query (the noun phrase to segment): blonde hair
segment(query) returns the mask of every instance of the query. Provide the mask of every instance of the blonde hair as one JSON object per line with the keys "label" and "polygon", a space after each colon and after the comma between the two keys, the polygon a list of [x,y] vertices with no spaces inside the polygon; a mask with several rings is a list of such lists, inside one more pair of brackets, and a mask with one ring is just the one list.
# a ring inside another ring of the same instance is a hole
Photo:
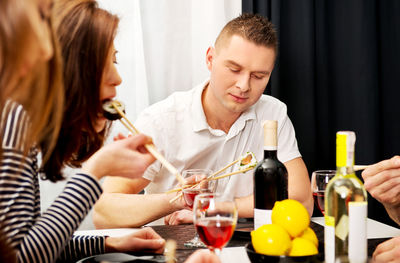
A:
{"label": "blonde hair", "polygon": [[[23,64],[29,55],[32,45],[38,45],[40,38],[34,33],[28,13],[33,11],[28,9],[25,1],[33,1],[31,0],[0,0],[0,104],[0,111],[2,110],[5,100],[12,100],[22,105],[28,114],[30,120],[24,148],[28,149],[35,144],[40,145],[42,149],[44,162],[48,159],[54,146],[61,126],[63,109],[64,96],[62,82],[62,66],[59,48],[53,33],[51,33],[54,55],[49,61],[35,64],[30,71],[25,76],[21,77],[20,73]],[[51,21],[49,21],[50,32],[54,32]]]}
{"label": "blonde hair", "polygon": [[277,34],[273,24],[266,18],[258,14],[254,14],[244,13],[227,23],[221,31],[217,38],[215,42],[215,47],[217,50],[227,43],[233,35],[237,35],[257,45],[265,46],[266,47],[275,49],[275,56],[277,53],[278,45]]}

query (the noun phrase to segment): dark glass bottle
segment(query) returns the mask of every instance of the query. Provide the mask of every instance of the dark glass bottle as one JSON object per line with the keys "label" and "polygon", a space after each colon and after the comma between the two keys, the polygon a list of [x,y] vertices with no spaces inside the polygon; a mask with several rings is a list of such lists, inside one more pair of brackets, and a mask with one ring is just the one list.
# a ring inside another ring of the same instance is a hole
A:
{"label": "dark glass bottle", "polygon": [[277,157],[277,121],[268,120],[264,122],[264,160],[258,164],[254,172],[254,228],[256,229],[262,225],[271,223],[271,211],[276,201],[284,200],[288,198],[288,175],[287,170],[283,163],[280,162]]}

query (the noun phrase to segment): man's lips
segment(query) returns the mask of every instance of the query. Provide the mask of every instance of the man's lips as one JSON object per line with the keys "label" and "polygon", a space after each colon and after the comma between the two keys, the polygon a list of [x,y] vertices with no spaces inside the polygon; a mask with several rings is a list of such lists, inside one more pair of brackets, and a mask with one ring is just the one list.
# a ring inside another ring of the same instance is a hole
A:
{"label": "man's lips", "polygon": [[232,94],[229,95],[233,98],[234,101],[240,103],[244,102],[248,99],[247,97],[243,97]]}

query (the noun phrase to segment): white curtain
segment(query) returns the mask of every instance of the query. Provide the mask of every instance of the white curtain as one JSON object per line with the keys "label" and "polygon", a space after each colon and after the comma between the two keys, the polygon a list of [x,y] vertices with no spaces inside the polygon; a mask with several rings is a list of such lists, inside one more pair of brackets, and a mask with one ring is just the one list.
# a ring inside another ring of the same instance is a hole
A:
{"label": "white curtain", "polygon": [[134,119],[141,110],[150,105],[165,98],[174,91],[187,90],[204,80],[209,75],[205,62],[206,49],[213,44],[218,33],[227,22],[241,13],[241,0],[99,0],[100,6],[116,14],[121,18],[119,30],[115,43],[118,50],[119,69],[123,82],[117,92],[119,98],[125,102],[128,116]]}
{"label": "white curtain", "polygon": [[[165,98],[174,91],[187,90],[198,84],[208,76],[208,71],[205,64],[205,56],[207,48],[213,44],[218,33],[227,22],[241,13],[241,0],[98,0],[101,7],[110,11],[120,17],[119,31],[115,43],[118,54],[118,69],[123,81],[121,86],[117,88],[117,97],[125,103],[127,115],[130,120],[134,121],[138,113],[146,107]],[[48,207],[63,189],[65,182],[54,184],[47,181],[41,181],[42,212]],[[79,229],[94,229],[90,213]],[[117,122],[112,133],[113,136],[118,132],[126,133],[126,129]],[[66,169],[64,173],[69,174],[75,173],[74,169]]]}

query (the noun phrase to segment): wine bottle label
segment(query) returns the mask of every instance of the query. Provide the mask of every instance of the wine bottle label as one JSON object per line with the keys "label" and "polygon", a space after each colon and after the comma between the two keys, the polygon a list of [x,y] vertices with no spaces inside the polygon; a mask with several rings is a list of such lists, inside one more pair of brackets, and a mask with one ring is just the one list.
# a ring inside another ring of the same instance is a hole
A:
{"label": "wine bottle label", "polygon": [[350,262],[367,262],[367,202],[349,202],[348,206],[349,208],[349,258]]}
{"label": "wine bottle label", "polygon": [[254,211],[254,229],[256,229],[265,224],[270,224],[272,223],[271,218],[272,210],[259,209],[255,208]]}
{"label": "wine bottle label", "polygon": [[349,229],[349,217],[345,214],[343,214],[340,218],[337,225],[336,224],[335,235],[344,242],[346,239],[348,235]]}
{"label": "wine bottle label", "polygon": [[326,214],[325,218],[324,237],[325,237],[324,241],[325,251],[325,262],[328,263],[334,263],[335,261],[335,221],[334,217],[328,216]]}

